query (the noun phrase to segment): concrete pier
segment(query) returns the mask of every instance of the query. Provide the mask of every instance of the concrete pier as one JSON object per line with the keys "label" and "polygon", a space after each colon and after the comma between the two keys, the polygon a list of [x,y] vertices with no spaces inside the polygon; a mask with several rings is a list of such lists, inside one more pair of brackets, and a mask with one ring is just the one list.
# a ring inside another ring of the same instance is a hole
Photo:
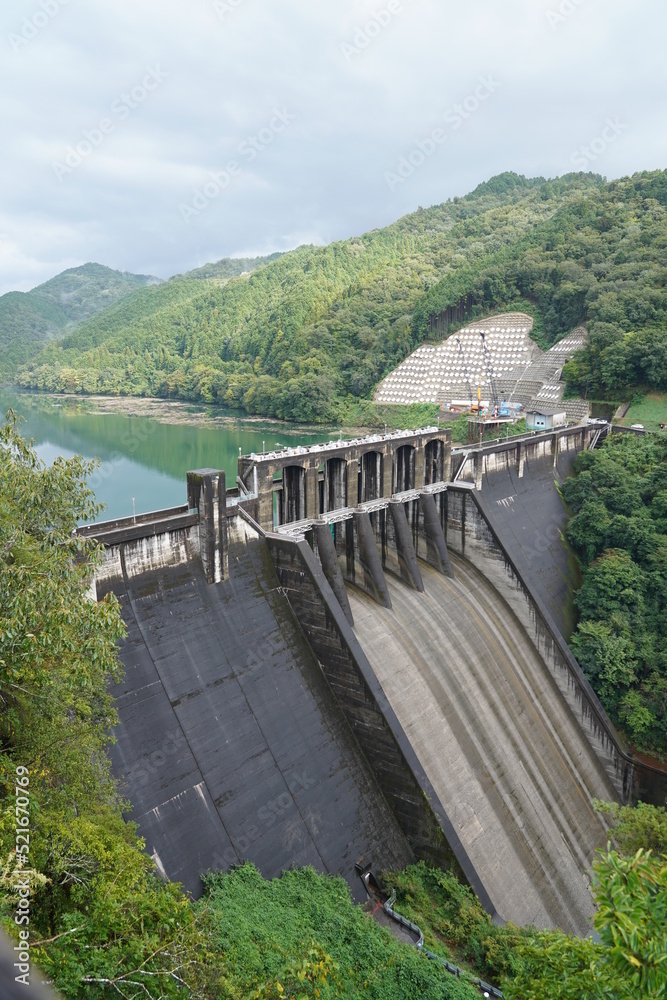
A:
{"label": "concrete pier", "polygon": [[319,521],[314,524],[314,536],[321,565],[326,578],[338,602],[350,625],[354,625],[353,618],[342,572],[339,564],[330,526],[324,522]]}
{"label": "concrete pier", "polygon": [[355,572],[355,582],[373,596],[374,600],[379,604],[387,608],[391,608],[391,602],[379,552],[376,545],[375,536],[370,520],[369,514],[363,511],[355,511],[353,521],[357,544],[355,551],[358,555],[358,564],[359,572]]}
{"label": "concrete pier", "polygon": [[[417,591],[422,592],[424,588],[417,558],[413,544],[404,504],[397,500],[392,500],[389,506],[389,511],[393,533],[393,540],[398,559],[399,571],[402,580]],[[389,540],[389,524],[388,527],[388,542]]]}
{"label": "concrete pier", "polygon": [[422,511],[426,541],[426,561],[434,568],[450,577],[453,575],[448,551],[441,524],[441,520],[434,497],[426,492],[421,492],[420,497],[420,503]]}

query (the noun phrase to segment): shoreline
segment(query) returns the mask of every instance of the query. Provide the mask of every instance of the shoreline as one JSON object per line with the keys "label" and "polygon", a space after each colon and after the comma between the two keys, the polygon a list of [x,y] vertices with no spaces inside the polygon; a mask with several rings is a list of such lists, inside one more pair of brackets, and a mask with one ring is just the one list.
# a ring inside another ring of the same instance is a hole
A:
{"label": "shoreline", "polygon": [[4,392],[36,401],[41,400],[55,406],[66,404],[76,404],[79,408],[92,416],[97,415],[118,414],[130,417],[140,417],[152,419],[161,424],[177,426],[191,426],[211,429],[239,424],[256,424],[280,428],[283,432],[290,430],[297,432],[306,430],[314,434],[320,431],[326,435],[341,428],[323,424],[302,424],[236,411],[216,412],[219,408],[212,404],[201,404],[180,400],[165,400],[154,397],[91,395],[83,395],[75,393],[52,393],[0,385],[0,393]]}
{"label": "shoreline", "polygon": [[[205,429],[228,428],[242,424],[275,428],[283,433],[317,435],[321,433],[323,440],[342,434],[347,439],[362,437],[379,433],[381,427],[373,425],[345,424],[303,424],[219,407],[214,404],[198,403],[186,400],[161,399],[156,397],[47,392],[19,387],[11,384],[0,384],[0,397],[3,392],[10,396],[23,397],[35,403],[42,402],[51,407],[63,409],[67,405],[91,416],[120,415],[130,418],[145,418],[167,426],[187,426]],[[449,414],[441,414],[439,418],[447,424],[455,423],[456,418]],[[457,447],[465,443],[465,439],[454,438],[451,443]],[[399,429],[403,426],[401,422],[395,425],[389,422],[389,430]]]}
{"label": "shoreline", "polygon": [[[92,416],[114,414],[149,419],[165,425],[199,427],[205,429],[225,428],[241,424],[277,428],[283,433],[307,433],[311,435],[322,434],[324,440],[340,434],[347,438],[361,437],[380,432],[380,426],[341,423],[331,424],[297,423],[220,407],[214,404],[198,403],[186,400],[173,400],[154,397],[111,395],[89,395],[77,393],[57,393],[23,388],[5,384],[0,386],[0,393],[26,398],[35,404],[40,401],[54,408],[63,408],[68,405]],[[392,430],[403,426],[402,422],[394,425],[390,422],[388,427]],[[408,425],[416,428],[420,424]]]}

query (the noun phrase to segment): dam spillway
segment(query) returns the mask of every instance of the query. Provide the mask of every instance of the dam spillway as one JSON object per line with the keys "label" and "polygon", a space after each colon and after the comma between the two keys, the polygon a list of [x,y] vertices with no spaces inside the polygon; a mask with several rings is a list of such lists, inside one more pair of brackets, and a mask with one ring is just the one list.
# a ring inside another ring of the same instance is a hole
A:
{"label": "dam spillway", "polygon": [[615,799],[615,792],[522,629],[500,597],[472,566],[453,556],[454,579],[446,577],[423,565],[424,594],[389,579],[392,609],[381,608],[360,591],[350,595],[356,633],[383,688],[442,802],[448,803],[448,815],[500,915],[521,924],[564,928],[586,935],[594,909],[587,874],[596,849],[605,843],[605,826],[592,807],[590,798]]}

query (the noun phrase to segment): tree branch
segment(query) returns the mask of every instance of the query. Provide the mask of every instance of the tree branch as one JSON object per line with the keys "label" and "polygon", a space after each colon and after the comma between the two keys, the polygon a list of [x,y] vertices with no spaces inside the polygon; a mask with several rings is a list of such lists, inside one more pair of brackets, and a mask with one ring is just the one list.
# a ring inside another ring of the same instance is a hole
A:
{"label": "tree branch", "polygon": [[75,928],[68,930],[48,939],[44,939],[33,943],[31,943],[31,947],[38,947],[52,943],[60,938],[74,933],[82,929],[81,927],[75,927]]}

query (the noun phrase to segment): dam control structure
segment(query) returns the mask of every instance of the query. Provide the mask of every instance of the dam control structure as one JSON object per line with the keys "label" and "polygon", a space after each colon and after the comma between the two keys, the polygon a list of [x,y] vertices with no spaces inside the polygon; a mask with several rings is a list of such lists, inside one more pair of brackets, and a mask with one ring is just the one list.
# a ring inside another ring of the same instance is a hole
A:
{"label": "dam control structure", "polygon": [[120,718],[112,754],[114,771],[124,782],[135,819],[160,872],[198,894],[201,874],[251,858],[268,878],[295,864],[344,875],[356,896],[361,888],[353,866],[362,854],[387,870],[419,858],[459,872],[494,917],[587,934],[593,909],[586,878],[594,852],[607,835],[590,799],[666,801],[667,774],[631,758],[566,645],[567,559],[557,526],[566,517],[555,487],[580,450],[595,446],[611,428],[594,423],[453,451],[448,430],[432,427],[239,457],[236,484],[227,489],[225,470],[199,469],[187,474],[187,503],[177,508],[82,528],[105,547],[94,581],[95,598],[116,593],[129,632],[120,649],[126,676],[114,689]]}

